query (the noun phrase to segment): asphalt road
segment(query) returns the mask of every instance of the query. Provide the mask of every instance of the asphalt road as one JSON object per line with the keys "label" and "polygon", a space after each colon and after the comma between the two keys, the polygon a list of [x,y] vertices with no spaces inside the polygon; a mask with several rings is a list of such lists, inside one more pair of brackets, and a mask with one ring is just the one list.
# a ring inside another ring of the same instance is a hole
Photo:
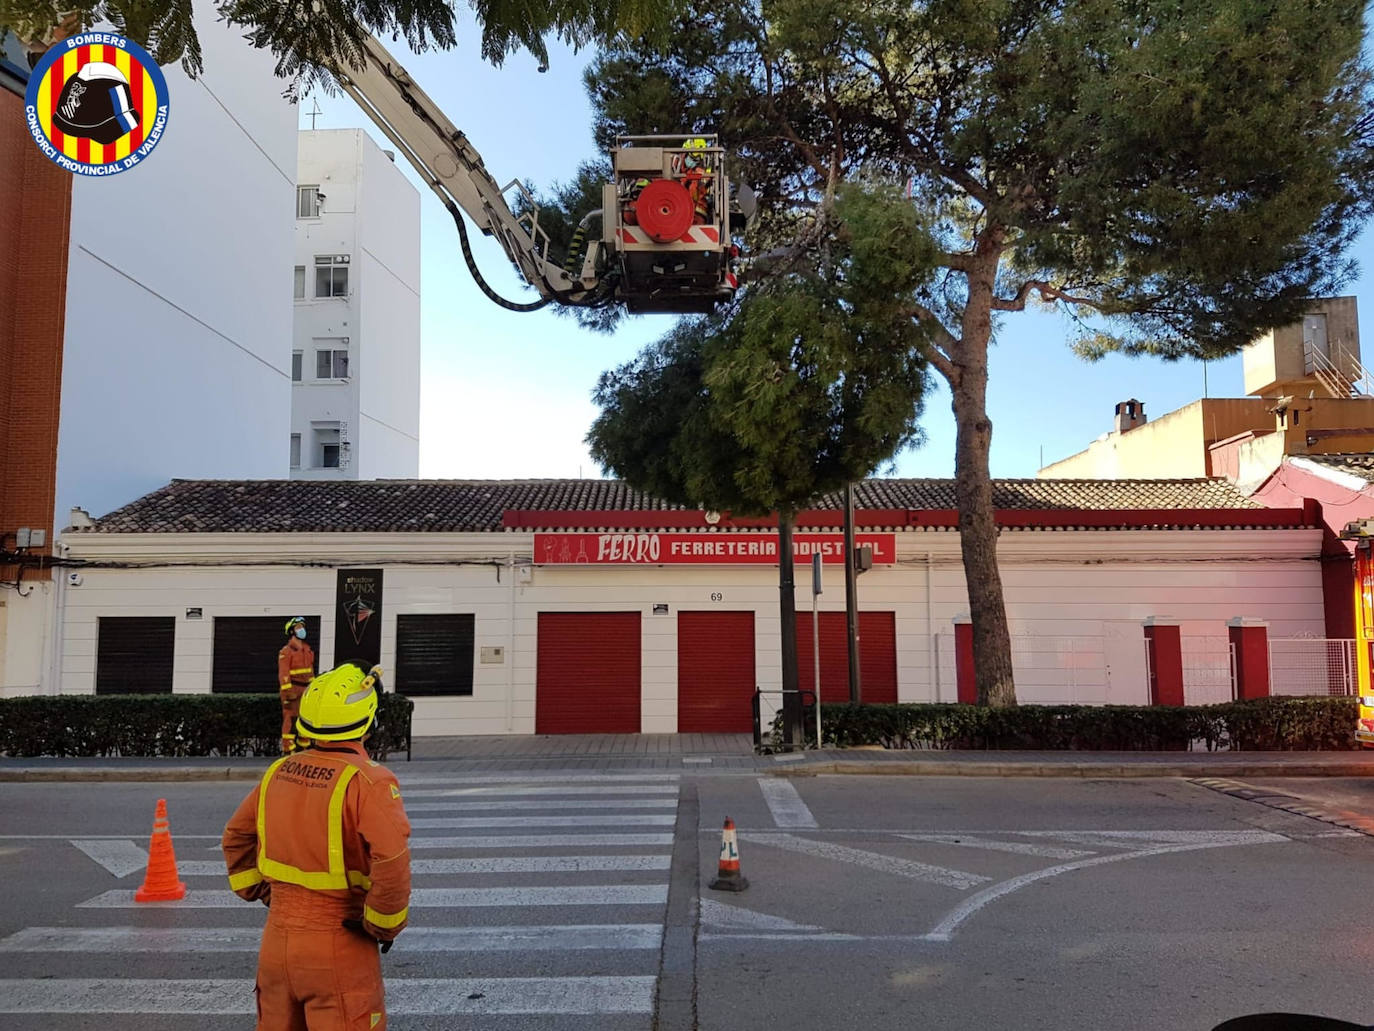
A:
{"label": "asphalt road", "polygon": [[[422,776],[401,770],[414,830],[417,896],[411,926],[385,961],[392,1029],[733,1029],[754,1027],[939,1029],[1208,1028],[1239,1013],[1282,1008],[1374,1022],[1366,981],[1374,967],[1371,838],[1180,781],[859,777],[775,778],[690,774]],[[8,1030],[250,1028],[254,952],[264,910],[226,896],[215,844],[223,821],[247,788],[242,784],[13,784],[0,793],[0,1023]],[[167,797],[178,860],[190,893],[184,902],[139,907],[132,902],[156,798]],[[711,892],[724,817],[735,820],[747,892]]]}

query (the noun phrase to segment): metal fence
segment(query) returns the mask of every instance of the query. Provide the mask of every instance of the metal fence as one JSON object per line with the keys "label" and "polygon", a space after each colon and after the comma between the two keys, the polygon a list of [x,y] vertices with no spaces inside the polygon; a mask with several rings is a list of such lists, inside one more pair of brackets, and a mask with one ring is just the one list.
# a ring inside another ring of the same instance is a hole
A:
{"label": "metal fence", "polygon": [[1269,645],[1270,690],[1273,695],[1353,695],[1357,693],[1355,640],[1351,639],[1300,638],[1270,638]]}
{"label": "metal fence", "polygon": [[1185,704],[1191,705],[1220,703],[1234,700],[1236,696],[1235,663],[1235,650],[1227,636],[1185,636],[1180,639]]}
{"label": "metal fence", "polygon": [[1108,675],[1102,637],[1013,634],[1011,638],[1012,661],[1018,701],[1034,704],[1072,704],[1099,703],[1107,700]]}

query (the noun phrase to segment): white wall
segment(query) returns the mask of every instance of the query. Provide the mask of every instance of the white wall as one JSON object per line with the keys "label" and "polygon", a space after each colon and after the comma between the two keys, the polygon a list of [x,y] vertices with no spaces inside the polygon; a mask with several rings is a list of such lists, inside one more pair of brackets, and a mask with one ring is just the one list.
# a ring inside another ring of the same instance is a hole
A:
{"label": "white wall", "polygon": [[361,345],[359,350],[360,418],[359,478],[413,478],[419,475],[420,326],[420,209],[418,192],[370,137],[365,136],[361,149],[362,199],[358,213],[358,240],[365,288],[361,306]]}
{"label": "white wall", "polygon": [[178,477],[243,478],[285,476],[289,393],[291,222],[295,156],[295,111],[280,95],[285,84],[274,77],[272,55],[252,50],[237,31],[218,23],[212,4],[201,2],[195,12],[206,65],[202,77],[192,82],[175,66],[166,69],[171,111],[165,135],[152,155],[133,170],[108,178],[77,178],[73,184],[55,526],[67,526],[69,509],[78,504],[99,516]]}
{"label": "white wall", "polygon": [[[296,220],[295,264],[306,268],[306,298],[295,302],[294,348],[303,351],[303,380],[293,386],[291,432],[302,436],[302,464],[291,476],[304,479],[412,478],[418,475],[419,335],[419,198],[416,191],[364,130],[301,131],[297,175],[299,185],[318,185],[325,198],[320,218]],[[334,253],[350,255],[348,298],[314,298],[314,256]],[[339,469],[320,469],[310,447],[313,422],[343,422],[350,446]],[[347,383],[315,380],[315,342],[323,338],[347,338],[351,373]]]}
{"label": "white wall", "polygon": [[[487,563],[528,562],[533,538],[524,534],[266,535],[65,535],[76,556],[113,561],[147,561],[156,554],[203,562],[317,561],[326,568],[240,565],[228,568],[86,569],[82,587],[66,590],[61,691],[86,693],[94,689],[96,624],[101,615],[177,615],[176,692],[209,690],[213,618],[218,615],[322,615],[321,661],[333,655],[335,566],[381,566],[385,571],[381,664],[394,669],[397,614],[474,612],[474,696],[416,699],[417,735],[534,732],[538,614],[542,611],[641,611],[643,732],[676,731],[677,613],[682,610],[754,610],[758,685],[766,689],[780,686],[777,569],[747,566],[578,568],[533,567],[528,584]],[[1239,615],[1269,620],[1271,636],[1321,635],[1323,623],[1318,530],[1011,532],[1002,536],[999,551],[1012,630],[1051,648],[1065,670],[1081,659],[1081,677],[1018,674],[1022,701],[1144,703],[1143,623],[1150,616],[1187,620],[1191,633],[1225,635],[1225,621]],[[859,579],[860,609],[895,612],[900,701],[955,700],[953,668],[931,662],[951,640],[954,618],[968,608],[956,533],[915,532],[898,535],[898,565],[876,568]],[[843,611],[845,601],[838,569],[827,568],[822,611]],[[484,644],[507,648],[506,662],[492,666],[476,661]],[[1108,683],[1094,673],[1095,654],[1122,666]],[[204,620],[184,620],[187,607],[203,608]],[[810,609],[804,582],[798,592],[798,609]],[[653,604],[667,602],[669,615],[653,615]]]}

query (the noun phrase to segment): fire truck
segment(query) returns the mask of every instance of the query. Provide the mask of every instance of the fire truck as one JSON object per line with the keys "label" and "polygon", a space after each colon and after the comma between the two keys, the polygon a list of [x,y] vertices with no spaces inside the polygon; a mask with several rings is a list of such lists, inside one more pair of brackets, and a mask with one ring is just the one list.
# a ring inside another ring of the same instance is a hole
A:
{"label": "fire truck", "polygon": [[1356,737],[1365,747],[1374,747],[1374,517],[1349,523],[1341,535],[1342,539],[1355,540],[1354,568],[1355,576],[1355,642],[1359,708]]}
{"label": "fire truck", "polygon": [[[732,298],[738,285],[733,262],[740,252],[731,235],[741,231],[756,204],[747,187],[733,188],[727,176],[726,156],[715,135],[621,136],[611,151],[612,179],[603,186],[602,207],[586,213],[574,235],[571,250],[560,264],[550,252],[550,237],[540,228],[538,203],[518,179],[502,187],[486,170],[482,157],[379,41],[368,35],[360,68],[342,64],[331,69],[343,88],[434,191],[456,222],[464,258],[478,285],[491,300],[513,311],[531,311],[552,303],[586,308],[621,304],[632,312],[703,313]],[[464,215],[486,235],[496,239],[525,282],[539,294],[539,299],[518,303],[502,298],[483,278],[472,256]]]}

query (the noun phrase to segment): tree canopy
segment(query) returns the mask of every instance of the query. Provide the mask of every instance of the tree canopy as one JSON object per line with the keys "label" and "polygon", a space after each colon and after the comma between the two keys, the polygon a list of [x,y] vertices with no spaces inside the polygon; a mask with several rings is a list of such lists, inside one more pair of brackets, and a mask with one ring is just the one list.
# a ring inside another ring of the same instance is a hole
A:
{"label": "tree canopy", "polygon": [[[451,49],[458,41],[455,10],[451,0],[213,0],[218,17],[243,30],[254,46],[270,50],[278,59],[277,74],[292,81],[296,91],[332,82],[326,68],[361,64],[363,33],[405,39],[412,50]],[[497,64],[521,48],[530,52],[545,66],[548,61],[547,39],[553,36],[575,47],[612,39],[623,33],[654,40],[676,11],[675,4],[641,0],[469,0],[482,32],[482,58]],[[45,48],[57,37],[107,22],[146,48],[161,66],[179,62],[192,78],[203,70],[203,58],[195,23],[196,0],[0,0],[0,30],[7,29],[34,48]]]}
{"label": "tree canopy", "polygon": [[818,496],[868,475],[918,436],[917,421],[926,375],[924,328],[890,306],[891,292],[910,288],[926,272],[932,255],[922,252],[917,213],[891,191],[852,187],[839,192],[830,220],[792,267],[756,289],[740,307],[685,321],[631,362],[602,376],[594,397],[602,411],[588,437],[594,459],[640,488],[671,501],[752,515],[791,514]]}

